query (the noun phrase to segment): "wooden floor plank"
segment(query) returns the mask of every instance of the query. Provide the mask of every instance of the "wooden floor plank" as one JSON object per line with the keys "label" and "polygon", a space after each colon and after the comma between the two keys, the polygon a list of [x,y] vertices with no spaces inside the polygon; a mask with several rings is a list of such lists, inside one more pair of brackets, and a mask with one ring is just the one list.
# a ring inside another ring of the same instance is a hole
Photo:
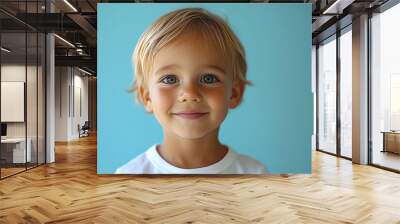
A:
{"label": "wooden floor plank", "polygon": [[249,175],[203,176],[188,175],[183,177],[175,175],[165,176],[96,175],[97,148],[95,135],[72,142],[56,144],[56,163],[45,165],[0,181],[0,223],[181,223],[391,223],[400,223],[400,175],[373,167],[353,164],[349,161],[318,152],[313,152],[313,173],[308,175],[296,175],[282,176],[278,175],[262,176]]}

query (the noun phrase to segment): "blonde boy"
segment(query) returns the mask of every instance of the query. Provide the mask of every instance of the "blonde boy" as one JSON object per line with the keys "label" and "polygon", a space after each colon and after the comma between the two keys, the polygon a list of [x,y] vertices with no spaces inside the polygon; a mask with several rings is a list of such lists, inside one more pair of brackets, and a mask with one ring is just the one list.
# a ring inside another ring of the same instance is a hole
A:
{"label": "blonde boy", "polygon": [[229,110],[237,107],[241,102],[245,87],[249,82],[246,78],[246,72],[247,68],[244,50],[239,40],[224,20],[217,16],[201,8],[186,8],[171,12],[161,17],[144,32],[137,43],[133,56],[133,62],[135,69],[135,79],[131,90],[136,93],[137,99],[149,113],[153,113],[163,129],[163,142],[152,146],[146,151],[119,168],[115,173],[122,174],[261,174],[266,173],[266,167],[259,162],[249,157],[238,153],[228,146],[221,143],[218,138],[219,129]]}

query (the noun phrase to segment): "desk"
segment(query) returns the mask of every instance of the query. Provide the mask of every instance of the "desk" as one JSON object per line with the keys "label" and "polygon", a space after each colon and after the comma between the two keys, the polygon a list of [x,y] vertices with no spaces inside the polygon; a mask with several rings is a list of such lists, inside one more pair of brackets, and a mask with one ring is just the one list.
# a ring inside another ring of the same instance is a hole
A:
{"label": "desk", "polygon": [[[27,143],[26,152],[25,149],[24,145],[25,141],[25,138],[8,138],[4,139],[1,139],[2,150],[1,154],[4,159],[3,154],[5,154],[8,158],[7,154],[12,154],[12,161],[8,161],[11,163],[26,163],[25,158],[27,158],[27,162],[31,162],[31,146],[32,142],[30,138],[27,138]],[[9,146],[13,146],[10,150]],[[8,159],[11,160],[11,158]]]}
{"label": "desk", "polygon": [[383,133],[383,151],[381,152],[390,152],[400,154],[400,131],[387,131],[383,132],[380,133]]}

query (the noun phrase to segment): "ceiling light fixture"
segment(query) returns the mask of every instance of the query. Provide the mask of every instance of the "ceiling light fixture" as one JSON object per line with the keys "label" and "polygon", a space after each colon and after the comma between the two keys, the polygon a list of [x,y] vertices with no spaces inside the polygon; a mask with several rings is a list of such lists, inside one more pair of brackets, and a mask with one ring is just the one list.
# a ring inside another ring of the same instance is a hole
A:
{"label": "ceiling light fixture", "polygon": [[56,34],[54,34],[57,38],[61,40],[68,45],[74,48],[75,48],[75,45],[74,45],[65,39],[60,36]]}
{"label": "ceiling light fixture", "polygon": [[2,52],[3,51],[7,53],[10,53],[12,51],[6,48],[2,47],[0,48]]}
{"label": "ceiling light fixture", "polygon": [[84,54],[83,49],[79,48],[77,48],[76,51],[78,55],[83,55]]}
{"label": "ceiling light fixture", "polygon": [[324,11],[322,14],[324,14],[333,13],[331,12],[336,6],[337,8],[337,6],[341,0],[337,0],[325,10]]}
{"label": "ceiling light fixture", "polygon": [[82,69],[78,67],[77,66],[78,70],[79,70],[84,73],[90,75],[88,76],[92,76],[92,74],[87,71]]}
{"label": "ceiling light fixture", "polygon": [[324,11],[322,14],[327,15],[331,14],[334,15],[338,15],[342,14],[344,9],[351,5],[356,0],[337,0],[325,10]]}
{"label": "ceiling light fixture", "polygon": [[64,1],[73,11],[78,12],[78,10],[69,2],[67,1],[69,0],[64,0]]}

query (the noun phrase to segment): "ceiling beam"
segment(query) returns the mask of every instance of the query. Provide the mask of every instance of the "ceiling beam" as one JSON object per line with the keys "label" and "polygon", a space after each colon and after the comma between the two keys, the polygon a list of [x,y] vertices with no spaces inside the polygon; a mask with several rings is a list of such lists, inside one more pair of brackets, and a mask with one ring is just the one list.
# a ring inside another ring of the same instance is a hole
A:
{"label": "ceiling beam", "polygon": [[94,71],[96,71],[97,65],[97,61],[95,57],[87,56],[55,56],[55,65],[58,66],[78,66],[87,67]]}
{"label": "ceiling beam", "polygon": [[[68,14],[67,16],[83,29],[88,35],[90,38],[86,41],[90,41],[90,39],[96,39],[96,35],[97,31],[96,30],[82,15],[73,13],[75,14]],[[94,44],[92,41],[91,46],[96,46],[96,45],[95,41]]]}

